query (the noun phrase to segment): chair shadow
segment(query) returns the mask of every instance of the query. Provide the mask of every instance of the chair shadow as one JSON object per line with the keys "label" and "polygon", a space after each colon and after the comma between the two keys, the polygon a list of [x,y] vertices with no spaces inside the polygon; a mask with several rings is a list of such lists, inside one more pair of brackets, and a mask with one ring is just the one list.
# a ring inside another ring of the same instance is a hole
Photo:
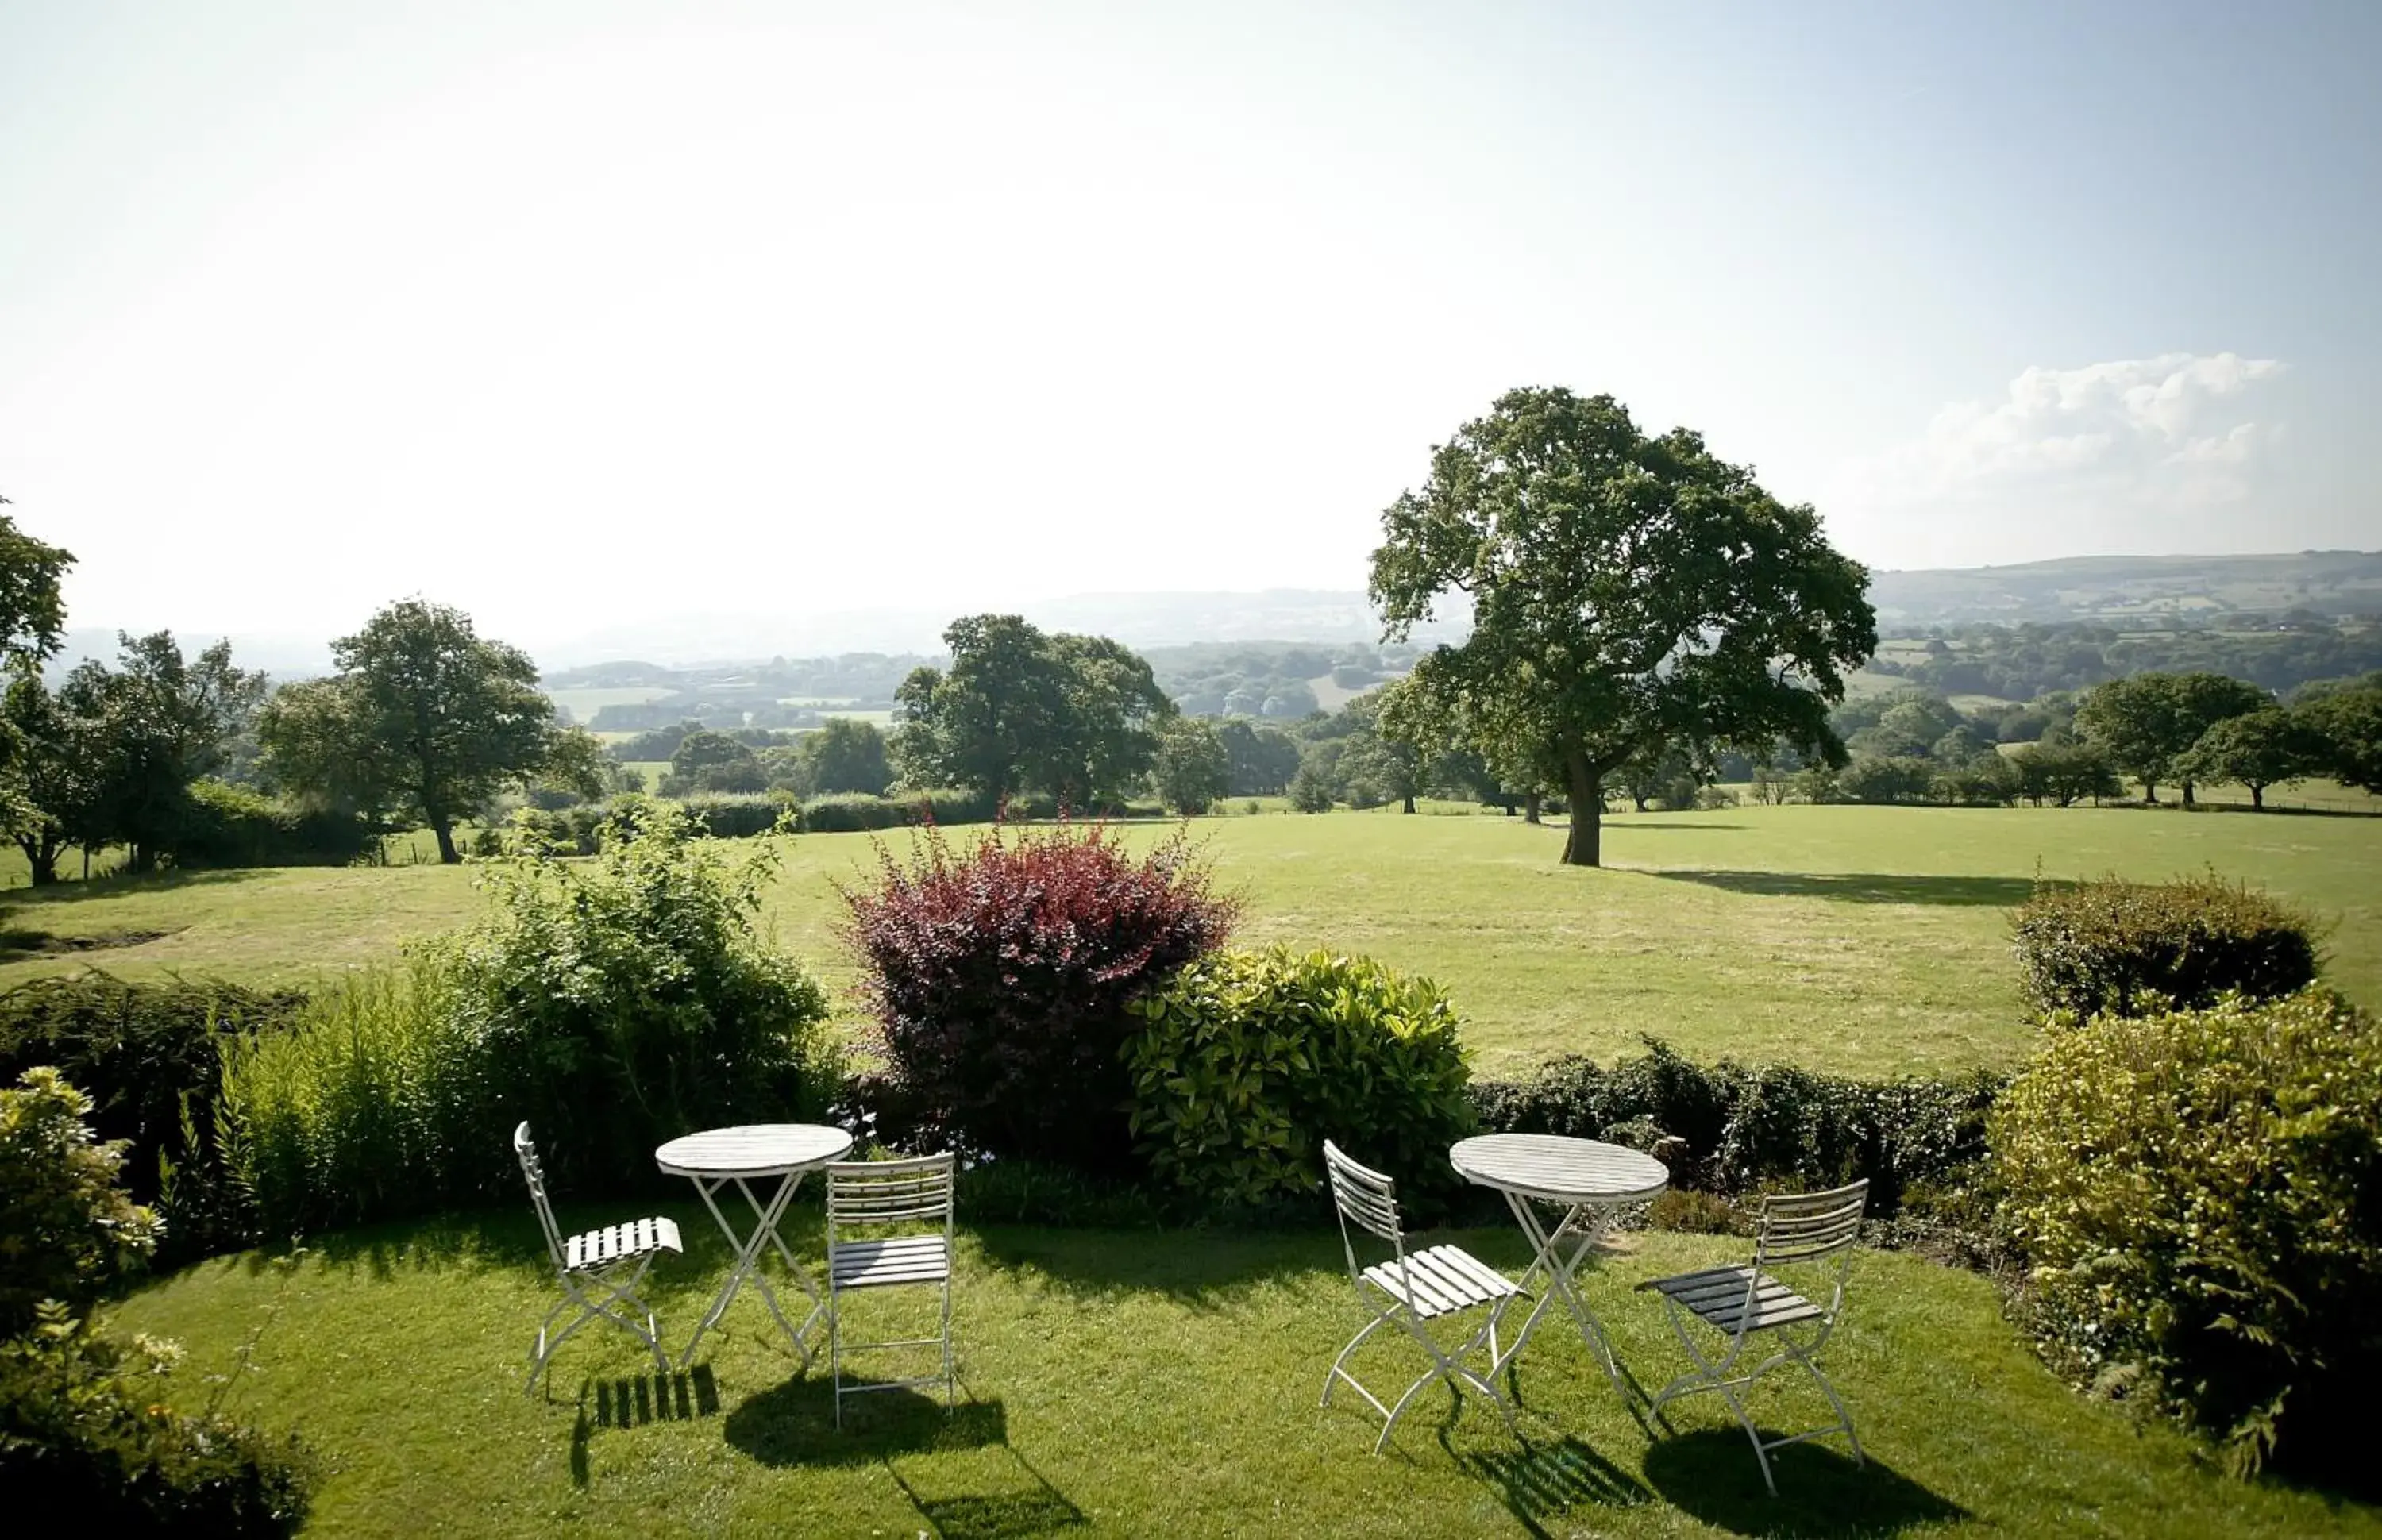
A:
{"label": "chair shadow", "polygon": [[[1636,1507],[1653,1501],[1655,1494],[1643,1482],[1578,1438],[1568,1436],[1536,1442],[1525,1436],[1517,1450],[1467,1455],[1455,1453],[1443,1432],[1442,1439],[1459,1469],[1496,1489],[1508,1510],[1529,1534],[1548,1540],[1557,1532],[1548,1525],[1580,1507]],[[1575,1526],[1565,1524],[1559,1533],[1577,1534]]]}
{"label": "chair shadow", "polygon": [[[723,1429],[731,1446],[765,1465],[841,1467],[880,1463],[931,1531],[945,1540],[1016,1540],[1085,1524],[1082,1510],[1011,1445],[1002,1401],[967,1398],[948,1408],[939,1396],[870,1381],[847,1379],[842,1428],[836,1427],[834,1386],[829,1380],[803,1377],[752,1395],[729,1413]],[[997,1449],[1020,1475],[991,1489],[936,1495],[932,1482],[903,1472],[896,1461],[914,1457]],[[853,1399],[851,1386],[874,1387]]]}
{"label": "chair shadow", "polygon": [[1661,1497],[1692,1517],[1733,1534],[1788,1540],[1821,1540],[1824,1537],[1892,1534],[1923,1524],[1937,1524],[1972,1517],[1958,1505],[1871,1458],[1857,1465],[1847,1452],[1818,1443],[1797,1444],[1771,1452],[1778,1495],[1767,1490],[1749,1441],[1740,1428],[1702,1428],[1655,1441],[1644,1460],[1645,1479]]}
{"label": "chair shadow", "polygon": [[1666,880],[1686,882],[1750,896],[1811,898],[1850,903],[2015,908],[2025,903],[2036,888],[2032,877],[1948,876],[1892,874],[1805,874],[1732,870],[1649,869],[1644,874]]}
{"label": "chair shadow", "polygon": [[657,1422],[681,1422],[718,1416],[720,1407],[717,1380],[707,1363],[687,1371],[657,1371],[649,1375],[583,1379],[576,1399],[577,1412],[571,1435],[570,1468],[574,1485],[584,1489],[590,1479],[589,1447],[597,1429],[627,1430]]}

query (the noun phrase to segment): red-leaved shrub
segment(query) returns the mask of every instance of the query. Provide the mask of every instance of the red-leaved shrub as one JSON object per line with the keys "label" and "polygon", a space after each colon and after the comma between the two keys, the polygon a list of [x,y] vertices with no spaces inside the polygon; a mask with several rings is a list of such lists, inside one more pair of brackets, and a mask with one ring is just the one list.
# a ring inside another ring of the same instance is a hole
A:
{"label": "red-leaved shrub", "polygon": [[924,831],[905,862],[879,844],[880,878],[871,888],[841,890],[851,911],[843,934],[861,957],[885,1069],[877,1098],[897,1138],[952,1141],[977,1153],[1060,1163],[1095,1171],[1116,1171],[1132,1161],[1123,1046],[1138,1025],[1126,1008],[1225,940],[1236,916],[1236,902],[1212,891],[1210,871],[1179,833],[1137,860],[1105,827],[1062,825],[1040,832],[996,828],[956,853],[938,830]]}

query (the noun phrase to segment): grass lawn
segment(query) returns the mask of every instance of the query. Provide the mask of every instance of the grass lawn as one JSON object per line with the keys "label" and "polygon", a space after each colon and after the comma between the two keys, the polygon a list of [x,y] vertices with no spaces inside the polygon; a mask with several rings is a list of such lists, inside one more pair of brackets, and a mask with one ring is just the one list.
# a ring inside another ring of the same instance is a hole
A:
{"label": "grass lawn", "polygon": [[[1847,1321],[1824,1356],[1860,1425],[1872,1462],[1855,1468],[1838,1442],[1791,1447],[1777,1458],[1780,1497],[1766,1496],[1745,1438],[1711,1396],[1674,1408],[1675,1436],[1654,1439],[1630,1416],[1578,1337],[1549,1323],[1519,1363],[1524,1441],[1514,1441],[1492,1409],[1427,1390],[1381,1459],[1368,1454],[1379,1424],[1353,1396],[1317,1407],[1325,1367],[1360,1321],[1333,1234],[1127,1233],[988,1227],[964,1230],[955,1302],[962,1399],[956,1412],[908,1391],[850,1401],[839,1434],[823,1371],[805,1375],[754,1298],[742,1297],[688,1373],[659,1376],[623,1333],[583,1333],[561,1350],[537,1399],[522,1395],[526,1352],[552,1285],[525,1203],[519,1213],[328,1236],[287,1270],[254,1256],[215,1259],[148,1288],[114,1312],[115,1326],[181,1338],[186,1401],[221,1374],[233,1413],[306,1436],[330,1467],[308,1533],[328,1536],[399,1534],[1291,1535],[2099,1534],[2143,1537],[2382,1535],[2376,1509],[2276,1485],[2234,1483],[2214,1473],[2184,1438],[2072,1394],[2028,1355],[1984,1279],[1896,1253],[1857,1258]],[[1743,1242],[1659,1233],[1623,1239],[1585,1284],[1635,1376],[1659,1385],[1685,1362],[1637,1280],[1740,1255]],[[661,1261],[652,1296],[675,1352],[726,1272],[727,1249],[693,1199],[672,1204],[690,1254]],[[1753,1394],[1756,1419],[1781,1432],[1825,1419],[1817,1392],[1777,1375]],[[932,1296],[898,1290],[859,1302],[854,1331],[911,1336]],[[1357,1360],[1369,1385],[1402,1388],[1420,1358],[1378,1338]],[[1459,1238],[1510,1274],[1527,1256],[1510,1227]],[[818,1255],[817,1210],[795,1208],[785,1231],[799,1256]],[[562,1215],[567,1228],[626,1216],[613,1210]],[[890,1360],[872,1368],[887,1379],[923,1371]]]}
{"label": "grass lawn", "polygon": [[[1440,980],[1465,1011],[1481,1073],[1509,1072],[1564,1050],[1612,1056],[1655,1032],[1693,1054],[1767,1057],[1870,1074],[2013,1062],[2029,1048],[2007,946],[2007,916],[2035,875],[2165,877],[2211,867],[2303,902],[2331,923],[2329,977],[2356,999],[2382,1005],[2382,819],[2143,810],[1972,810],[1796,806],[1611,816],[1602,871],[1558,866],[1562,828],[1493,816],[1400,816],[1394,812],[1220,818],[1195,822],[1225,885],[1246,896],[1242,940],[1364,951]],[[243,980],[289,980],[392,957],[402,941],[458,923],[477,903],[469,869],[416,866],[202,874],[12,893],[0,929],[92,941],[146,935],[137,945],[0,955],[0,983],[97,962],[127,977],[218,974]],[[865,875],[867,837],[802,836],[769,896],[763,924],[839,986],[853,975],[832,930],[841,911],[832,883]]]}

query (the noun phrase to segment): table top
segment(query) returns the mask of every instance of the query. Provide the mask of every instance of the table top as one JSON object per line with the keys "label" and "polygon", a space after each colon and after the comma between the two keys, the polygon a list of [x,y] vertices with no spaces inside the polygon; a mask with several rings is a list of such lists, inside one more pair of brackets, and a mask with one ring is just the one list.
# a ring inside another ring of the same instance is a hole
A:
{"label": "table top", "polygon": [[656,1152],[657,1164],[665,1174],[693,1177],[760,1177],[790,1174],[841,1158],[849,1152],[854,1140],[847,1131],[825,1126],[803,1124],[765,1124],[723,1128],[689,1134],[661,1145]]}
{"label": "table top", "polygon": [[1449,1160],[1458,1174],[1477,1184],[1529,1197],[1570,1203],[1624,1202],[1651,1198],[1667,1188],[1668,1169],[1650,1155],[1617,1144],[1565,1136],[1541,1134],[1493,1134],[1465,1139],[1452,1146]]}

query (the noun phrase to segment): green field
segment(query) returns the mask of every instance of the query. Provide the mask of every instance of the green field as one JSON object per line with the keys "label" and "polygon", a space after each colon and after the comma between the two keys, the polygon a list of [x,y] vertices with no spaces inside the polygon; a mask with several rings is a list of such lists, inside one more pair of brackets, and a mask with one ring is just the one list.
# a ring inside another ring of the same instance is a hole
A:
{"label": "green field", "polygon": [[[1603,871],[1558,866],[1562,826],[1485,815],[1402,817],[1392,811],[1196,820],[1222,882],[1246,900],[1241,939],[1367,952],[1439,980],[1466,1014],[1480,1072],[1508,1072],[1563,1051],[1615,1056],[1653,1033],[1701,1057],[1731,1054],[1872,1074],[2011,1064],[2029,1047],[2008,947],[2008,912],[2042,875],[2165,877],[2213,868],[2302,902],[2330,924],[2328,976],[2356,999],[2382,1005],[2382,819],[2129,809],[1976,810],[1797,806],[1612,816]],[[466,920],[478,903],[468,866],[208,873],[10,893],[0,924],[20,946],[0,968],[0,982],[97,963],[127,977],[218,974],[242,980],[291,980],[391,958],[402,943]],[[832,885],[864,876],[872,848],[866,836],[802,836],[792,844],[762,924],[840,987],[853,972],[832,931],[841,910]],[[27,934],[57,938],[28,954]]]}
{"label": "green field", "polygon": [[669,686],[569,687],[548,691],[547,694],[558,705],[570,711],[576,721],[584,724],[592,721],[604,707],[616,704],[636,705],[665,698],[678,691]]}

